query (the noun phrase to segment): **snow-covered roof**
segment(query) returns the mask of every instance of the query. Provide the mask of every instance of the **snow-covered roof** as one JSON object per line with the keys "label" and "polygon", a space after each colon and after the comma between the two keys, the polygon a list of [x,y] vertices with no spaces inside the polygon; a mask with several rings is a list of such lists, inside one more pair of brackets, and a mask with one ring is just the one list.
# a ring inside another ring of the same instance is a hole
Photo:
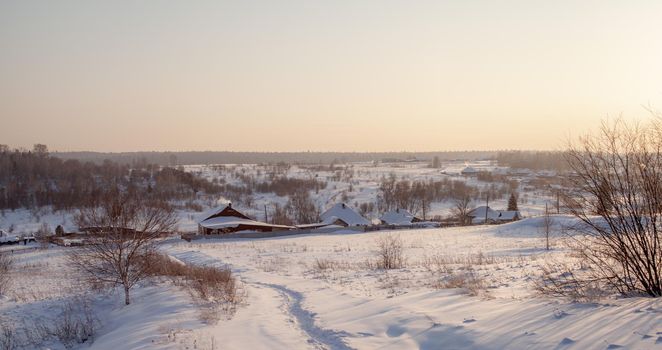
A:
{"label": "snow-covered roof", "polygon": [[485,222],[486,210],[487,212],[487,219],[497,221],[511,221],[517,219],[521,216],[519,211],[510,211],[494,210],[485,206],[481,206],[476,208],[469,212],[468,216],[473,217],[472,222],[473,224]]}
{"label": "snow-covered roof", "polygon": [[200,220],[199,225],[202,227],[213,230],[232,228],[237,228],[240,226],[244,226],[278,228],[286,229],[293,228],[290,226],[271,224],[254,220],[248,217],[242,213],[232,208],[231,204],[227,204],[211,209],[199,216]]}
{"label": "snow-covered roof", "polygon": [[227,208],[229,204],[222,204],[222,205],[215,207],[203,212],[202,214],[198,215],[198,222],[201,222],[221,212]]}
{"label": "snow-covered roof", "polygon": [[391,225],[408,225],[418,219],[408,211],[404,209],[397,209],[385,213],[379,218],[383,223]]}
{"label": "snow-covered roof", "polygon": [[241,225],[259,226],[264,227],[286,228],[290,228],[290,226],[280,225],[276,225],[243,218],[228,216],[222,216],[205,220],[200,223],[200,225],[206,228],[210,229],[214,229],[235,228]]}
{"label": "snow-covered roof", "polygon": [[488,219],[496,219],[498,216],[498,212],[494,210],[487,206],[480,206],[470,211],[467,215],[471,217],[479,218],[484,219],[486,215],[486,210]]}
{"label": "snow-covered roof", "polygon": [[15,242],[19,240],[19,237],[15,236],[4,236],[0,237],[0,243],[13,242]]}
{"label": "snow-covered roof", "polygon": [[478,170],[470,166],[468,166],[461,170],[462,175],[463,174],[470,174],[477,173],[478,171]]}
{"label": "snow-covered roof", "polygon": [[[333,222],[339,219],[345,222],[350,226],[366,226],[372,224],[368,220],[364,218],[351,208],[343,203],[338,203],[320,215],[323,222]],[[332,219],[334,217],[337,219]]]}

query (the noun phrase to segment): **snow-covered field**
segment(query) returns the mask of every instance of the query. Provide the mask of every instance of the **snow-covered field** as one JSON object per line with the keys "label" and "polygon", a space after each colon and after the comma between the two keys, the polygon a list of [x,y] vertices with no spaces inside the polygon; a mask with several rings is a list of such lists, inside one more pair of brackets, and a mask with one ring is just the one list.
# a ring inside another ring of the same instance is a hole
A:
{"label": "snow-covered field", "polygon": [[[15,262],[10,290],[0,297],[0,341],[7,330],[11,331],[18,348],[169,349],[632,349],[662,348],[662,301],[648,298],[608,298],[587,304],[540,295],[535,287],[544,266],[560,262],[577,264],[572,252],[566,248],[568,238],[560,234],[562,224],[574,219],[556,215],[551,251],[545,249],[540,211],[555,200],[547,190],[532,189],[524,184],[536,176],[512,175],[519,183],[519,206],[526,219],[507,225],[387,231],[360,233],[353,231],[257,239],[196,240],[190,243],[174,238],[162,242],[161,249],[173,258],[189,264],[230,267],[239,280],[243,301],[233,313],[225,312],[210,318],[210,311],[185,290],[166,280],[150,280],[135,288],[132,305],[124,307],[122,293],[92,291],[67,264],[66,252],[77,247],[40,249],[39,244],[0,246],[0,251],[11,254]],[[426,163],[354,164],[339,172],[292,166],[283,171],[289,178],[324,180],[326,187],[310,193],[317,206],[324,209],[345,199],[349,205],[377,202],[380,178],[394,174],[400,179],[423,181],[459,180],[482,189],[492,184],[458,174],[467,164],[461,161],[444,163],[441,169],[430,169]],[[17,237],[62,225],[66,231],[75,231],[74,212],[54,212],[46,209],[6,211],[0,215],[0,229]],[[204,166],[188,166],[187,170],[214,181],[241,187],[244,175],[261,182],[269,179],[268,168],[254,165],[227,166],[222,169]],[[249,203],[236,203],[242,211],[261,221],[265,205],[286,204],[287,196],[253,192]],[[380,269],[378,254],[380,245],[396,241],[402,248],[402,265],[394,269]],[[200,214],[181,204],[177,212],[181,232],[195,231]],[[68,317],[75,323],[93,325],[93,337],[67,338],[62,319]],[[453,203],[436,201],[427,215],[447,216]],[[474,168],[499,174],[509,172],[487,161],[468,164]],[[506,208],[506,197],[489,202],[494,209]],[[203,210],[218,203],[199,202]],[[380,214],[375,210],[365,215],[373,220]]]}
{"label": "snow-covered field", "polygon": [[[0,300],[0,316],[24,327],[39,328],[40,324],[55,324],[64,304],[85,299],[93,310],[98,327],[95,338],[73,347],[99,349],[487,349],[645,349],[662,348],[662,301],[649,298],[610,298],[587,304],[539,295],[533,287],[543,265],[557,261],[573,262],[571,254],[564,246],[564,237],[557,234],[552,240],[553,250],[545,251],[538,217],[500,226],[321,234],[259,239],[200,240],[189,243],[175,239],[163,242],[161,249],[173,257],[190,264],[229,266],[240,280],[245,299],[234,314],[223,315],[218,322],[207,322],[202,309],[186,292],[168,282],[154,281],[137,287],[133,305],[123,307],[121,294],[89,294],[67,267],[64,257],[67,248],[34,249],[14,252],[18,267],[12,292]],[[376,252],[384,236],[401,240],[405,259],[403,267],[390,270],[378,269]],[[63,346],[54,338],[42,346],[57,349]],[[557,222],[572,220],[566,217],[556,217]]]}

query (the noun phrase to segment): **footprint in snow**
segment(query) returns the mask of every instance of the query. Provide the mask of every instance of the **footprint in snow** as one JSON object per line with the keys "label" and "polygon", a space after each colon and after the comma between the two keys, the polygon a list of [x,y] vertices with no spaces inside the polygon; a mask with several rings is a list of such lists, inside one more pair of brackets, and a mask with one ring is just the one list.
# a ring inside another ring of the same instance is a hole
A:
{"label": "footprint in snow", "polygon": [[406,331],[406,329],[398,325],[392,325],[390,326],[389,326],[386,332],[387,336],[392,338],[394,337],[398,337],[405,333]]}
{"label": "footprint in snow", "polygon": [[607,348],[605,349],[610,350],[615,349],[619,349],[623,348],[623,346],[616,344],[609,344]]}
{"label": "footprint in snow", "polygon": [[570,314],[562,310],[557,309],[557,310],[554,311],[554,317],[558,319],[560,319],[570,315]]}
{"label": "footprint in snow", "polygon": [[568,346],[569,346],[575,343],[575,341],[569,338],[564,338],[559,344],[557,348],[562,348]]}

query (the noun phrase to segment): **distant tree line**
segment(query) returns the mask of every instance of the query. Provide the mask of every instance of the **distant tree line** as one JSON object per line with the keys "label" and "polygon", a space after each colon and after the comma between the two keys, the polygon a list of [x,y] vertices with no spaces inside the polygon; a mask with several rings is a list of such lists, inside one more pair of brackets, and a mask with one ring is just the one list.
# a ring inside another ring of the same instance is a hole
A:
{"label": "distant tree line", "polygon": [[506,166],[512,168],[522,168],[534,170],[543,170],[566,171],[571,170],[566,160],[564,152],[544,151],[504,151],[497,153],[496,158],[500,166]]}
{"label": "distant tree line", "polygon": [[356,162],[385,161],[403,161],[416,159],[423,160],[430,160],[437,156],[440,160],[455,160],[459,159],[468,160],[493,159],[497,152],[491,151],[463,151],[441,152],[254,152],[204,151],[202,152],[136,152],[114,153],[88,152],[58,152],[53,155],[63,159],[75,159],[100,163],[107,159],[123,164],[132,165],[139,163],[148,164],[155,164],[163,166],[171,166],[197,164],[272,164],[277,163],[302,164],[322,164]]}
{"label": "distant tree line", "polygon": [[47,146],[38,144],[31,150],[10,149],[4,145],[0,145],[0,209],[34,208],[44,206],[51,206],[55,209],[72,209],[97,205],[98,200],[109,190],[119,190],[136,193],[149,198],[165,200],[179,200],[195,198],[197,193],[217,194],[223,192],[223,187],[217,185],[179,169],[146,164],[139,164],[132,166],[117,163],[107,160],[99,164],[74,160],[65,160],[49,155]]}

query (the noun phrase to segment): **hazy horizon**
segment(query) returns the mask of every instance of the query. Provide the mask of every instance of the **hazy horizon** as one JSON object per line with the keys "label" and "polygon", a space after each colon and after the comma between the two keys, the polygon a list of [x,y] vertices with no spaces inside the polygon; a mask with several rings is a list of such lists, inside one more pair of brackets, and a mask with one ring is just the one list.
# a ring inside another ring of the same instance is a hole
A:
{"label": "hazy horizon", "polygon": [[481,150],[558,150],[570,138],[597,128],[601,119],[622,114],[628,118],[648,118],[642,104],[662,109],[662,26],[659,21],[662,3],[654,1],[560,1],[549,3],[525,1],[351,1],[313,2],[300,0],[279,2],[257,1],[140,2],[128,1],[2,1],[0,11],[0,144],[29,148],[41,142],[58,151],[130,152],[134,151],[349,152],[413,152]]}

